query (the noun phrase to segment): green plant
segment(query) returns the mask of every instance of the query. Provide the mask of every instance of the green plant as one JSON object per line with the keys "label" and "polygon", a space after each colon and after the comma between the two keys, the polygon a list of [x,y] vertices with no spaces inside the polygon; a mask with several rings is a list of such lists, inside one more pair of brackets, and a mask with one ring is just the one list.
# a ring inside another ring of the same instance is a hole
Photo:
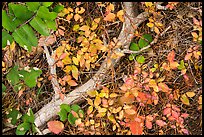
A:
{"label": "green plant", "polygon": [[[139,39],[138,44],[134,42],[131,42],[130,49],[130,50],[134,51],[138,51],[143,48],[149,45],[152,41],[153,40],[151,35],[149,34],[143,34],[145,35],[141,35],[143,36]],[[134,60],[135,58],[135,56],[137,61],[137,62],[142,64],[143,62],[144,64],[145,60],[144,56],[140,55],[142,56],[137,56],[137,58],[136,55],[138,54],[133,54],[129,55],[129,60]]]}
{"label": "green plant", "polygon": [[74,125],[76,120],[79,118],[83,118],[84,116],[84,111],[80,108],[81,107],[75,104],[71,105],[72,106],[65,104],[61,104],[60,107],[60,112],[57,114],[60,116],[60,120],[63,121],[67,120],[68,118],[69,123],[72,125]]}
{"label": "green plant", "polygon": [[25,133],[31,129],[34,134],[36,131],[35,127],[36,127],[34,123],[34,116],[33,112],[31,108],[29,108],[27,113],[22,116],[22,115],[18,110],[14,109],[11,110],[7,116],[7,119],[8,117],[11,121],[12,126],[13,125],[16,125],[19,119],[21,118],[23,122],[24,123],[19,124],[17,127],[16,131],[16,135],[25,135]]}
{"label": "green plant", "polygon": [[[41,35],[48,36],[49,34],[50,29],[56,30],[56,26],[55,19],[56,18],[58,13],[65,8],[61,5],[58,5],[53,8],[55,9],[52,9],[51,4],[52,6],[53,2],[27,2],[25,3],[19,4],[9,3],[8,6],[8,13],[6,10],[2,10],[2,25],[4,29],[2,31],[2,45],[3,49],[8,43],[12,43],[14,39],[21,47],[22,47],[26,50],[31,51],[32,47],[32,46],[36,47],[38,43],[38,40],[34,33],[33,29],[40,33]],[[51,9],[54,12],[50,12]]]}
{"label": "green plant", "polygon": [[[9,72],[6,77],[9,82],[13,87],[15,91],[19,91],[22,87],[23,85],[24,87],[24,84],[31,88],[36,86],[37,76],[38,78],[41,74],[43,72],[39,69],[35,67],[32,68],[28,67],[28,66],[23,69],[19,71],[18,68],[18,66],[14,66]],[[22,80],[23,82],[19,81]]]}

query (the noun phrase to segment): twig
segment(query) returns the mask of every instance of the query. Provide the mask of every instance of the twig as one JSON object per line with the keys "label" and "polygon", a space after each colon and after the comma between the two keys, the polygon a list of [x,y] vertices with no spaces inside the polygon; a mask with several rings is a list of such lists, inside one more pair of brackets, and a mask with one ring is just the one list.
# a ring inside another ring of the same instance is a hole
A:
{"label": "twig", "polygon": [[190,70],[190,71],[193,77],[196,84],[198,84],[198,82],[197,82],[193,73],[192,70],[189,59],[188,62],[188,63]]}

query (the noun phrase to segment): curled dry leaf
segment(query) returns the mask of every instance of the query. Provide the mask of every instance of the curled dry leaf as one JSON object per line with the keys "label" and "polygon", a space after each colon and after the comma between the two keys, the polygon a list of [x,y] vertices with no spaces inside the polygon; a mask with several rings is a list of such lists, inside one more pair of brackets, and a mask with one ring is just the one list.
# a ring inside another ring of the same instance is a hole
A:
{"label": "curled dry leaf", "polygon": [[64,127],[64,124],[62,122],[58,121],[50,121],[46,124],[48,125],[48,129],[52,132],[56,134],[58,134],[63,131]]}

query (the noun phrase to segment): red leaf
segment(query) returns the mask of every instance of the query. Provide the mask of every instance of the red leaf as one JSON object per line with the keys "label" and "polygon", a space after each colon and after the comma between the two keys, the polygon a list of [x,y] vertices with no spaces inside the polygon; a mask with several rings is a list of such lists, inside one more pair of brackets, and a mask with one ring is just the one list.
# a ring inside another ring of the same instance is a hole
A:
{"label": "red leaf", "polygon": [[64,124],[62,122],[58,121],[50,121],[46,124],[48,125],[48,129],[52,132],[56,134],[58,134],[63,131],[64,127]]}
{"label": "red leaf", "polygon": [[163,110],[163,114],[166,115],[171,113],[171,108],[166,108]]}
{"label": "red leaf", "polygon": [[127,78],[125,81],[126,86],[129,88],[133,87],[134,85],[134,80],[131,78]]}
{"label": "red leaf", "polygon": [[147,120],[146,121],[146,126],[148,129],[152,129],[152,122]]}
{"label": "red leaf", "polygon": [[168,53],[167,59],[169,62],[173,62],[173,61],[175,57],[175,53],[173,49],[169,54]]}
{"label": "red leaf", "polygon": [[184,119],[188,117],[190,115],[186,113],[182,113],[184,114],[181,114],[181,117],[185,118]]}
{"label": "red leaf", "polygon": [[165,124],[167,123],[162,120],[156,120],[156,124],[160,126],[161,127],[167,125]]}
{"label": "red leaf", "polygon": [[178,119],[178,118],[180,114],[175,111],[172,110],[172,116],[177,119]]}

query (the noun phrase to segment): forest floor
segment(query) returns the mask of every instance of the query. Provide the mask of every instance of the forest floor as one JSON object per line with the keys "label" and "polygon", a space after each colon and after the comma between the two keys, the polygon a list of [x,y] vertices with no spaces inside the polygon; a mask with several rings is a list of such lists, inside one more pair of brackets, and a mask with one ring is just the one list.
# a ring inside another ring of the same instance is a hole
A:
{"label": "forest floor", "polygon": [[[135,134],[156,135],[165,135],[169,134],[176,135],[186,134],[195,135],[202,135],[202,2],[180,2],[174,5],[172,9],[157,11],[155,15],[150,16],[156,22],[160,22],[163,24],[158,27],[161,32],[170,26],[163,36],[159,37],[156,43],[146,52],[142,52],[139,56],[146,59],[142,63],[138,63],[138,58],[130,59],[131,54],[125,54],[116,65],[107,73],[106,77],[97,90],[96,95],[85,97],[85,101],[78,104],[84,112],[84,117],[78,126],[69,124],[69,121],[63,121],[64,125],[64,129],[59,135],[90,134],[112,135],[115,134]],[[22,114],[25,114],[30,107],[35,114],[39,110],[46,104],[51,101],[54,94],[52,85],[49,79],[50,74],[47,60],[43,51],[43,47],[40,47],[30,53],[16,45],[15,51],[11,59],[6,59],[9,53],[7,48],[2,50],[2,56],[4,65],[2,69],[2,82],[7,89],[2,93],[2,111],[3,135],[15,134],[16,130],[16,126],[12,127],[8,127],[6,115],[11,108],[18,108]],[[37,86],[33,88],[26,88],[20,96],[18,92],[13,91],[13,87],[9,83],[6,77],[9,71],[14,65],[18,65],[22,68],[26,66],[36,67],[42,70],[42,74],[38,79]],[[49,50],[56,50],[63,40],[71,45],[75,43],[79,35],[73,30],[73,26],[79,24],[74,20],[70,22],[65,20],[66,17],[57,17],[57,25],[56,42],[49,46]],[[108,34],[108,43],[115,37],[117,38],[122,27],[122,22],[118,20],[112,23],[102,22],[95,31],[97,35]],[[102,8],[94,3],[90,3],[82,2],[78,7],[82,7],[86,10],[81,16],[85,21],[80,23],[89,22],[96,18],[104,16]],[[79,68],[79,78],[77,83],[77,87],[82,85],[90,79],[96,72],[107,53],[98,52],[97,63],[100,65],[91,66],[90,69]],[[140,25],[137,29],[137,34],[141,36],[135,36],[132,42],[136,43],[143,34],[150,34],[154,40],[157,34],[155,30],[147,25],[152,20],[147,20]],[[63,2],[64,8],[70,7],[74,9],[77,8],[76,2]],[[61,67],[57,67],[57,77],[62,79],[65,73]],[[96,98],[97,95],[106,91],[110,94],[108,98],[101,94],[99,103]],[[106,112],[104,116],[97,116],[99,113],[99,108],[107,108]],[[139,9],[139,13],[143,12],[147,8],[144,3],[140,3]],[[121,3],[114,3],[115,9],[115,13],[121,9]],[[126,119],[133,117],[131,113],[137,114],[132,123]],[[79,46],[75,46],[71,51],[75,56]],[[72,91],[76,86],[66,86],[66,91]],[[148,96],[156,98],[148,103]],[[130,93],[132,89],[136,88],[139,92]],[[55,116],[52,120],[59,120],[59,116]],[[134,126],[143,132],[135,131]],[[6,3],[3,3],[3,8],[7,9]],[[61,87],[64,84],[59,81]],[[150,86],[146,86],[145,80]],[[126,89],[129,85],[130,91]],[[159,91],[154,92],[157,87]],[[81,122],[85,125],[80,126]],[[106,2],[105,6],[109,5]],[[162,5],[167,5],[167,2]]]}

